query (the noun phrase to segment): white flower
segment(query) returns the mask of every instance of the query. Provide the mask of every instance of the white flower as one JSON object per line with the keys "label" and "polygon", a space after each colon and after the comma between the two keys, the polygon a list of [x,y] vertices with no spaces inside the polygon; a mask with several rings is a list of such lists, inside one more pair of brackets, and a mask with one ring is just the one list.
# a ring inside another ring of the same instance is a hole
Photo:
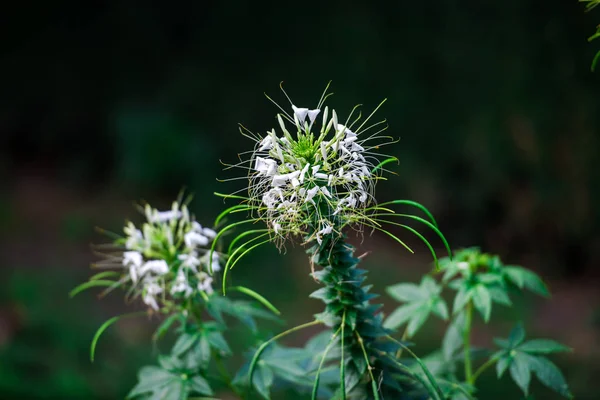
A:
{"label": "white flower", "polygon": [[180,293],[184,293],[184,297],[189,297],[193,292],[193,288],[189,285],[188,280],[182,268],[178,272],[176,279],[171,289],[172,294]]}
{"label": "white flower", "polygon": [[200,273],[199,275],[198,273],[199,282],[197,286],[198,290],[203,291],[210,295],[211,294],[213,293],[212,283],[213,281],[212,277],[205,273]]}
{"label": "white flower", "polygon": [[312,204],[316,204],[315,203],[313,199],[319,190],[319,188],[318,186],[314,186],[313,188],[307,190],[306,193],[305,202],[311,202]]}
{"label": "white flower", "polygon": [[156,210],[155,209],[150,218],[148,218],[149,222],[156,223],[160,223],[169,221],[180,218],[182,214],[181,212],[176,210],[164,211],[160,212]]}
{"label": "white flower", "polygon": [[144,275],[149,272],[151,272],[157,275],[163,275],[169,272],[169,268],[167,263],[163,260],[149,260],[142,265],[139,271],[140,275]]}
{"label": "white flower", "polygon": [[185,268],[189,268],[190,269],[196,273],[197,271],[198,273],[197,268],[201,263],[201,261],[196,257],[198,256],[196,252],[192,252],[188,254],[182,254],[178,255],[178,259],[182,262],[181,266]]}
{"label": "white flower", "polygon": [[217,232],[212,229],[208,228],[203,228],[202,230],[202,234],[210,239],[214,239],[217,235]]}
{"label": "white flower", "polygon": [[293,105],[292,104],[292,108],[293,110],[295,115],[301,124],[304,122],[309,111],[309,109],[307,108],[299,108]]}
{"label": "white flower", "polygon": [[186,233],[184,237],[184,239],[185,243],[188,248],[193,249],[200,246],[204,246],[208,245],[209,241],[209,239],[205,236],[195,231],[191,231],[187,233]]}
{"label": "white flower", "polygon": [[260,157],[257,157],[255,163],[254,169],[264,176],[274,176],[277,171],[277,161]]}
{"label": "white flower", "polygon": [[158,310],[159,308],[155,298],[155,295],[162,293],[163,289],[156,282],[152,281],[148,281],[144,289],[143,302],[148,305],[152,307],[154,310]]}
{"label": "white flower", "polygon": [[[369,132],[366,137],[360,135],[381,123],[367,124],[366,120],[353,129],[339,122],[336,111],[323,108],[321,99],[315,109],[291,106],[293,113],[284,112],[276,116],[280,129],[279,134],[273,129],[257,140],[251,158],[238,166],[246,171],[250,165],[249,201],[259,217],[265,220],[270,228],[281,237],[281,232],[303,234],[309,231],[319,231],[322,227],[313,226],[315,216],[337,230],[347,224],[359,223],[369,217],[369,207],[374,199],[374,187],[380,175],[371,172],[379,162],[373,154],[384,136],[378,134],[385,129]],[[353,128],[359,119],[349,115]],[[319,115],[323,115],[323,122],[318,126],[317,120]],[[294,129],[288,130],[285,125],[291,123]],[[322,100],[329,95],[325,94]]]}
{"label": "white flower", "polygon": [[312,124],[320,112],[320,110],[319,109],[316,109],[312,110],[308,110],[308,116],[311,123]]}
{"label": "white flower", "polygon": [[322,242],[322,236],[325,235],[329,234],[333,231],[333,227],[331,225],[327,224],[326,223],[325,227],[316,233],[316,238],[318,243],[321,244]]}
{"label": "white flower", "polygon": [[273,146],[273,141],[271,137],[272,136],[266,136],[260,143],[259,149],[257,150],[261,151],[270,150]]}
{"label": "white flower", "polygon": [[143,262],[143,258],[141,253],[137,251],[128,251],[123,253],[123,265],[126,266],[135,265],[133,266],[139,267],[141,266]]}
{"label": "white flower", "polygon": [[330,198],[332,197],[332,196],[328,189],[326,189],[328,188],[324,186],[320,188],[320,191],[326,196]]}
{"label": "white flower", "polygon": [[129,267],[129,271],[131,280],[136,283],[139,275],[139,269],[143,263],[143,259],[142,254],[136,251],[128,251],[123,253],[123,260],[122,262],[124,267]]}
{"label": "white flower", "polygon": [[147,305],[151,306],[154,310],[158,311],[159,308],[154,296],[147,294],[143,296],[143,302]]}
{"label": "white flower", "polygon": [[141,249],[145,247],[144,237],[141,231],[135,227],[133,223],[129,222],[124,229],[124,233],[125,233],[127,237],[125,247],[131,250],[137,249]]}

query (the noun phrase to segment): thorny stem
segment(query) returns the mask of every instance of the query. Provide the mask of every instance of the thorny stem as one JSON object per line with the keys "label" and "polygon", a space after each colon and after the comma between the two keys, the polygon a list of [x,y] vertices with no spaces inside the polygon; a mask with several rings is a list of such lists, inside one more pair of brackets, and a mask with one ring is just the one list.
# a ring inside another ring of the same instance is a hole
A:
{"label": "thorny stem", "polygon": [[[383,360],[381,353],[393,358],[401,344],[393,343],[382,324],[382,318],[377,313],[379,306],[371,304],[369,300],[376,296],[369,294],[369,286],[363,286],[366,271],[358,268],[359,259],[353,255],[354,247],[347,243],[344,235],[333,235],[323,236],[322,243],[314,243],[308,252],[312,256],[310,261],[323,268],[313,274],[325,287],[315,292],[313,297],[322,299],[325,304],[325,311],[315,316],[334,331],[340,330],[341,334],[342,357],[340,377],[343,381],[340,389],[346,396],[340,394],[340,398],[362,396],[365,390],[373,393],[367,396],[371,399],[390,398],[398,398],[400,389],[386,384],[385,379],[405,372]],[[363,386],[370,382],[370,388]],[[380,388],[376,382],[383,382]],[[407,387],[412,385],[407,382]]]}
{"label": "thorny stem", "polygon": [[465,325],[463,337],[464,364],[465,372],[465,378],[466,382],[472,385],[474,381],[472,370],[471,358],[470,349],[471,330],[473,309],[473,305],[471,300],[469,300],[466,306],[465,311],[466,318],[465,319]]}

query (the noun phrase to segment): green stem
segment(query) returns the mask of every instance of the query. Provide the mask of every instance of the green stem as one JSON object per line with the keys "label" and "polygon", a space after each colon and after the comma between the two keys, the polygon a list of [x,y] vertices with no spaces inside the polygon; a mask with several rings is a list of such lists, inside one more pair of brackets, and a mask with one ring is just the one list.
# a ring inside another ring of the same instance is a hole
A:
{"label": "green stem", "polygon": [[486,370],[497,362],[498,358],[496,357],[492,357],[478,368],[472,376],[471,383],[472,384],[474,384],[479,376]]}
{"label": "green stem", "polygon": [[470,350],[471,330],[472,321],[473,307],[472,301],[469,301],[466,306],[465,311],[465,325],[463,339],[464,362],[465,374],[465,378],[466,382],[472,385],[474,381],[473,378],[471,358]]}
{"label": "green stem", "polygon": [[362,351],[365,361],[367,365],[367,369],[371,382],[373,396],[375,400],[380,400],[378,390],[375,378],[372,371],[372,367],[369,361],[369,357],[365,348],[363,340],[359,333],[355,330],[355,334],[357,337],[357,339]]}
{"label": "green stem", "polygon": [[255,367],[259,360],[260,356],[265,349],[273,342],[278,340],[283,337],[287,335],[302,329],[315,325],[322,324],[322,321],[316,320],[311,322],[307,323],[294,327],[275,336],[265,342],[259,347],[254,356],[250,364],[248,376],[250,386],[252,386],[252,380],[253,374]]}
{"label": "green stem", "polygon": [[[360,385],[369,384],[372,394],[369,398],[373,399],[386,398],[400,398],[399,389],[388,384],[381,377],[392,377],[400,371],[379,355],[380,350],[393,359],[398,349],[403,347],[402,343],[390,346],[388,332],[382,327],[381,318],[377,316],[378,306],[370,304],[369,300],[374,297],[363,284],[367,272],[358,268],[359,258],[354,256],[354,247],[345,241],[345,236],[336,234],[323,237],[322,243],[313,243],[308,252],[313,263],[323,268],[313,275],[326,287],[315,292],[311,297],[322,299],[325,303],[325,311],[315,316],[335,332],[341,332],[340,392],[340,399],[352,398],[363,390]],[[354,356],[360,354],[365,362],[356,362]],[[411,351],[405,348],[406,353]],[[406,386],[411,386],[407,381]]]}
{"label": "green stem", "polygon": [[[404,331],[404,332],[400,340],[402,342],[406,341],[406,340],[408,337],[408,326]],[[401,357],[404,349],[402,348],[404,347],[399,347],[399,348],[396,354],[396,358],[398,359],[402,358]]]}
{"label": "green stem", "polygon": [[342,317],[341,330],[341,350],[340,373],[340,380],[342,400],[346,400],[345,375],[345,371],[344,348],[344,339],[345,333],[344,333],[346,314],[345,309]]}

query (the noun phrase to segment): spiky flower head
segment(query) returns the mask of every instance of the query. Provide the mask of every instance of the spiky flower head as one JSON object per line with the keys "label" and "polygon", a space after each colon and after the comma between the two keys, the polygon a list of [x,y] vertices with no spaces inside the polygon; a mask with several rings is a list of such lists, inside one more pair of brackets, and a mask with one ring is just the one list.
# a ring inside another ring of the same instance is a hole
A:
{"label": "spiky flower head", "polygon": [[124,287],[133,298],[140,297],[144,303],[155,311],[177,307],[199,296],[205,299],[213,293],[211,271],[220,271],[221,253],[210,250],[217,233],[213,229],[201,226],[190,213],[186,204],[179,201],[174,201],[170,210],[160,211],[148,205],[140,209],[146,219],[140,227],[131,222],[127,223],[123,229],[125,236],[115,239],[116,251],[105,254],[106,259],[95,265],[101,268],[120,268],[119,278],[109,289],[115,287]]}
{"label": "spiky flower head", "polygon": [[277,105],[281,112],[276,115],[277,127],[262,135],[254,134],[242,126],[240,131],[256,143],[248,160],[237,165],[248,170],[249,188],[248,204],[258,217],[266,221],[272,233],[281,240],[289,234],[304,234],[308,241],[315,240],[320,243],[323,236],[355,223],[369,223],[369,207],[375,203],[375,184],[381,177],[380,146],[393,142],[390,137],[380,135],[387,127],[384,121],[368,124],[375,112],[383,102],[362,122],[358,105],[344,118],[324,104],[328,96],[326,88],[314,109],[298,107],[288,98],[290,106],[286,108]]}

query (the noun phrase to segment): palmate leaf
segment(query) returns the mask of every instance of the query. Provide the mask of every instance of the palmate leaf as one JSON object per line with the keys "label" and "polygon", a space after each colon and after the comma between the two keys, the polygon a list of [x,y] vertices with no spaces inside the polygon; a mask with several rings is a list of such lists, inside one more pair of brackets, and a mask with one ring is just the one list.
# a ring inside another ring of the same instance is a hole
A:
{"label": "palmate leaf", "polygon": [[563,345],[553,340],[545,339],[535,339],[526,342],[518,346],[518,350],[534,354],[547,354],[556,352],[560,352],[571,351],[571,348]]}
{"label": "palmate leaf", "polygon": [[528,360],[524,357],[518,353],[512,356],[509,368],[509,371],[513,380],[527,396],[529,391],[529,386],[531,378],[531,372]]}
{"label": "palmate leaf", "polygon": [[536,339],[524,342],[525,336],[525,331],[520,324],[511,331],[508,339],[495,339],[496,343],[504,349],[497,353],[492,358],[497,358],[496,371],[499,379],[503,374],[508,369],[513,380],[527,396],[532,373],[546,386],[564,396],[568,398],[572,397],[565,379],[558,367],[549,360],[538,354],[547,354],[557,352],[569,351],[569,348],[555,341],[546,339]]}
{"label": "palmate leaf", "polygon": [[492,300],[491,295],[488,289],[482,284],[477,284],[473,290],[473,303],[475,307],[481,314],[483,318],[486,323],[488,322],[491,315],[492,304]]}
{"label": "palmate leaf", "polygon": [[444,359],[448,361],[452,359],[454,355],[463,345],[463,333],[465,325],[465,313],[461,312],[453,318],[452,322],[448,327],[444,336],[442,343],[442,350],[444,357]]}
{"label": "palmate leaf", "polygon": [[444,320],[448,318],[448,309],[446,303],[440,296],[441,288],[431,276],[425,276],[422,280],[420,285],[416,285],[411,283],[403,283],[391,286],[385,289],[394,299],[407,303],[394,310],[384,322],[384,327],[388,329],[395,329],[407,322],[406,337],[410,338],[420,329],[432,312]]}
{"label": "palmate leaf", "polygon": [[141,369],[138,377],[139,381],[133,389],[129,393],[127,396],[128,399],[134,398],[141,395],[154,392],[163,388],[164,387],[177,380],[177,376],[157,366],[148,366]]}
{"label": "palmate leaf", "polygon": [[521,289],[525,288],[543,297],[550,297],[548,289],[544,283],[537,274],[525,268],[512,266],[508,266],[503,269],[506,278],[511,282]]}

